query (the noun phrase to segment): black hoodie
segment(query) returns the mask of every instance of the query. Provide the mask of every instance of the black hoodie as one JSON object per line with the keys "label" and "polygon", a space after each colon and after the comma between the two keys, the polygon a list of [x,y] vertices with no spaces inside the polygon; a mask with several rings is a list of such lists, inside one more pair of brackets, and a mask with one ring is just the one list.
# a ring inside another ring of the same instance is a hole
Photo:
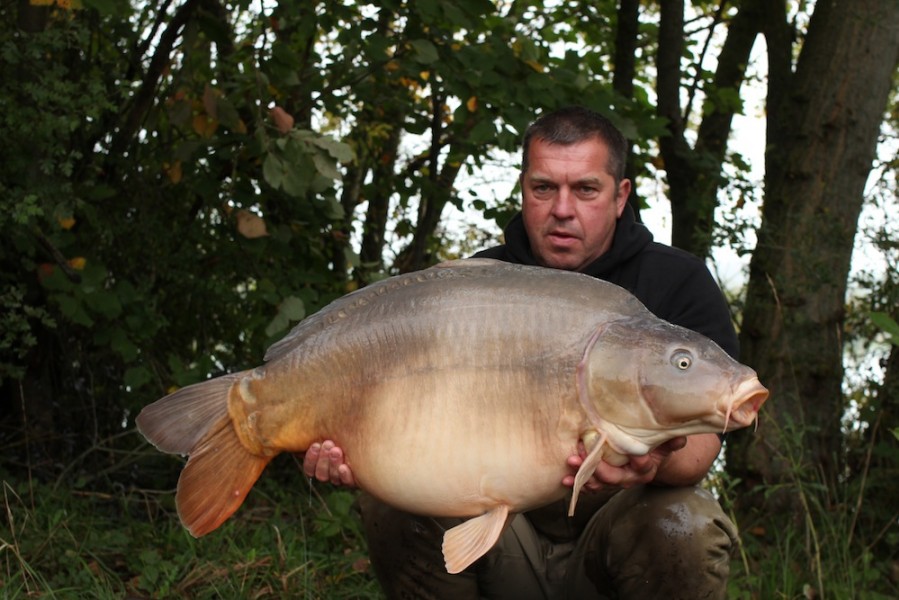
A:
{"label": "black hoodie", "polygon": [[[720,289],[702,260],[684,251],[654,241],[651,232],[643,225],[636,221],[631,206],[626,206],[616,225],[612,246],[608,251],[582,270],[585,274],[614,283],[630,291],[658,317],[700,333],[712,339],[734,358],[738,358],[739,346],[726,301]],[[475,257],[492,258],[507,262],[530,265],[537,265],[520,212],[513,218],[504,231],[505,244],[476,253]]]}

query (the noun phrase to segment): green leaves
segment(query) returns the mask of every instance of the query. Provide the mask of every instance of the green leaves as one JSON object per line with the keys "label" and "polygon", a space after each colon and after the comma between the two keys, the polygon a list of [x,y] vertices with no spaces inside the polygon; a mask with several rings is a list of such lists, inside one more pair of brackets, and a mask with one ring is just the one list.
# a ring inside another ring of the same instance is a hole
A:
{"label": "green leaves", "polygon": [[352,149],[346,144],[325,136],[318,136],[313,131],[292,129],[286,136],[269,142],[263,165],[263,176],[266,182],[275,189],[281,189],[291,196],[302,197],[309,193],[322,193],[342,177],[338,165],[352,161],[353,157]]}
{"label": "green leaves", "polygon": [[428,40],[421,39],[411,41],[410,44],[414,50],[413,59],[422,64],[426,65],[431,64],[439,60],[439,55],[436,46]]}
{"label": "green leaves", "polygon": [[25,285],[18,284],[0,290],[0,381],[8,377],[18,379],[24,375],[23,358],[38,345],[34,330],[38,327],[55,328],[55,322],[45,309],[28,304],[25,299]]}
{"label": "green leaves", "polygon": [[287,296],[282,301],[278,307],[277,314],[268,325],[265,329],[266,336],[272,337],[286,330],[292,321],[300,321],[305,315],[305,306],[302,300],[295,296]]}
{"label": "green leaves", "polygon": [[870,312],[869,317],[873,324],[881,330],[886,336],[889,343],[895,346],[899,346],[899,323],[891,317],[888,313],[882,312]]}

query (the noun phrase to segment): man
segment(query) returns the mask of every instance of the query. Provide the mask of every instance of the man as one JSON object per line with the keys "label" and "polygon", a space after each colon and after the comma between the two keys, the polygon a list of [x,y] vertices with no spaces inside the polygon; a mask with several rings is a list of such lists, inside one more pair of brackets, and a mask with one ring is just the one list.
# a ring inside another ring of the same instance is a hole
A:
{"label": "man", "polygon": [[[586,486],[574,517],[567,518],[567,500],[514,517],[494,548],[462,574],[446,574],[440,549],[443,532],[460,521],[421,517],[400,512],[364,495],[360,500],[372,564],[389,598],[636,598],[724,598],[735,529],[711,495],[695,486],[704,478],[720,450],[721,442],[715,433],[677,438],[620,467],[601,462]],[[627,201],[633,183],[624,178],[627,144],[620,132],[606,118],[578,106],[547,114],[531,125],[524,136],[521,174],[522,210],[505,228],[505,244],[480,252],[476,256],[582,272],[620,285],[633,292],[655,315],[708,336],[734,357],[738,352],[737,341],[724,298],[702,261],[682,251],[654,242],[648,229],[637,223]],[[328,441],[310,448],[303,462],[306,475],[337,484],[353,485],[353,478],[340,449]],[[571,487],[584,452],[568,459],[572,472],[562,482]]]}

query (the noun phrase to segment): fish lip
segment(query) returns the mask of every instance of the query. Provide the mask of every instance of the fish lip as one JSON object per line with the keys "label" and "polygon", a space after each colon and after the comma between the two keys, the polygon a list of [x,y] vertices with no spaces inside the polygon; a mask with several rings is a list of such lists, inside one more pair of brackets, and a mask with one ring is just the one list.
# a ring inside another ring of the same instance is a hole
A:
{"label": "fish lip", "polygon": [[729,431],[750,425],[757,421],[759,410],[769,396],[769,391],[760,382],[757,377],[742,380],[733,392],[732,396],[736,398],[733,402],[722,407],[722,411],[725,415],[725,422],[724,431]]}

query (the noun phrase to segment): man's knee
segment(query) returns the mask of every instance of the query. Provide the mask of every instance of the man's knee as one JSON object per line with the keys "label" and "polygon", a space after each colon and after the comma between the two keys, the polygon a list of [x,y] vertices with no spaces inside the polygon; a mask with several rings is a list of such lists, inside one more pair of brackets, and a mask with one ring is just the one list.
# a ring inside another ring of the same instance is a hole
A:
{"label": "man's knee", "polygon": [[669,488],[650,486],[644,486],[631,493],[623,492],[620,498],[616,497],[619,506],[608,507],[618,512],[619,522],[613,530],[613,544],[628,545],[630,540],[640,540],[649,547],[660,549],[664,548],[682,558],[691,557],[704,558],[706,553],[721,557],[728,556],[736,539],[736,529],[724,513],[716,499],[706,490],[696,487]]}
{"label": "man's knee", "polygon": [[662,597],[719,598],[725,595],[732,547],[736,539],[736,530],[714,497],[703,489],[694,487],[676,488],[644,486],[623,491],[614,497],[595,517],[585,532],[583,574],[600,589],[611,587],[618,590],[620,597]]}

